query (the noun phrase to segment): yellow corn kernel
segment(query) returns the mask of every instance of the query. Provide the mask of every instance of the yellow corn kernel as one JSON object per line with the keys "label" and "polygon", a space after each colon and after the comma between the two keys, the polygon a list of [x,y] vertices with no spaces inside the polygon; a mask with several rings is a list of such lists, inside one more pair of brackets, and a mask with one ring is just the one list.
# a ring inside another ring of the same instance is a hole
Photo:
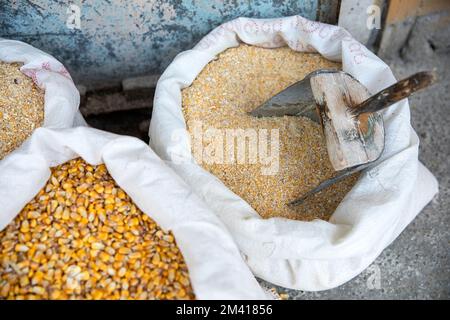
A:
{"label": "yellow corn kernel", "polygon": [[105,200],[105,202],[104,200],[105,205],[110,205],[115,203],[115,199],[113,195],[108,195]]}
{"label": "yellow corn kernel", "polygon": [[65,209],[64,210],[62,215],[62,219],[67,221],[68,219],[69,221],[70,216],[70,212],[67,208]]}
{"label": "yellow corn kernel", "polygon": [[15,251],[18,252],[25,252],[29,250],[29,247],[25,245],[21,244],[17,244],[15,247]]}
{"label": "yellow corn kernel", "polygon": [[63,183],[63,184],[62,186],[64,190],[69,190],[73,188],[73,185],[70,183]]}
{"label": "yellow corn kernel", "polygon": [[30,283],[29,278],[26,276],[21,276],[19,282],[20,282],[20,286],[25,287]]}
{"label": "yellow corn kernel", "polygon": [[135,226],[139,225],[139,219],[137,218],[132,218],[131,220],[130,218],[129,225],[131,226]]}
{"label": "yellow corn kernel", "polygon": [[134,252],[129,255],[129,259],[138,259],[142,257],[142,256],[141,252]]}
{"label": "yellow corn kernel", "polygon": [[76,189],[77,192],[81,194],[81,193],[85,192],[88,188],[89,186],[87,184],[83,184],[79,186]]}
{"label": "yellow corn kernel", "polygon": [[103,186],[100,184],[95,184],[94,186],[94,190],[99,194],[103,194],[104,190],[105,190]]}
{"label": "yellow corn kernel", "polygon": [[44,277],[44,273],[43,272],[38,270],[39,271],[36,271],[32,279],[32,284],[40,284]]}
{"label": "yellow corn kernel", "polygon": [[131,250],[129,248],[125,247],[120,247],[122,248],[119,248],[118,252],[121,254],[125,255],[131,253]]}
{"label": "yellow corn kernel", "polygon": [[101,250],[105,248],[105,245],[103,243],[99,242],[94,242],[91,244],[91,248],[95,250]]}
{"label": "yellow corn kernel", "polygon": [[103,295],[103,292],[99,290],[93,290],[92,293],[92,297],[94,300],[98,300],[102,299]]}
{"label": "yellow corn kernel", "polygon": [[85,271],[83,272],[82,272],[77,275],[77,279],[82,281],[86,281],[90,279],[90,275],[89,272]]}
{"label": "yellow corn kernel", "polygon": [[105,252],[104,253],[103,251],[99,253],[99,257],[102,261],[106,263],[107,262],[111,259],[111,256]]}
{"label": "yellow corn kernel", "polygon": [[103,240],[101,241],[106,241],[108,238],[108,233],[104,232],[100,232],[98,235],[98,239]]}
{"label": "yellow corn kernel", "polygon": [[115,228],[116,232],[121,233],[123,233],[125,231],[125,227],[123,226],[118,226]]}
{"label": "yellow corn kernel", "polygon": [[77,213],[81,215],[83,217],[87,217],[87,211],[85,207],[83,206],[81,206],[77,208]]}
{"label": "yellow corn kernel", "polygon": [[55,300],[60,299],[61,295],[62,297],[62,292],[59,290],[54,290],[50,295],[50,299]]}
{"label": "yellow corn kernel", "polygon": [[28,220],[24,220],[21,225],[20,232],[25,233],[29,232],[29,224]]}
{"label": "yellow corn kernel", "polygon": [[39,286],[35,286],[34,288],[33,286],[31,291],[36,294],[41,295],[43,295],[45,293],[45,289],[44,288]]}

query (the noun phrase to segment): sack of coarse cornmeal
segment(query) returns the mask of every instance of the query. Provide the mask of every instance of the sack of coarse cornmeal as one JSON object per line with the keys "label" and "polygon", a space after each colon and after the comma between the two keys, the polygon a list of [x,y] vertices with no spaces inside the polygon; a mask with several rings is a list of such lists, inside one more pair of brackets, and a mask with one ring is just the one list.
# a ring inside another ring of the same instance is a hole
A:
{"label": "sack of coarse cornmeal", "polygon": [[[182,89],[188,88],[198,76],[206,88],[225,86],[234,88],[236,94],[257,100],[267,91],[253,92],[246,83],[240,88],[234,83],[226,83],[226,77],[231,73],[247,72],[252,77],[252,70],[248,71],[242,62],[236,70],[220,69],[215,78],[201,78],[201,71],[210,70],[218,55],[228,49],[242,45],[267,48],[276,48],[286,46],[295,51],[318,53],[327,60],[342,63],[342,69],[357,78],[372,94],[394,83],[395,79],[389,67],[342,28],[307,20],[299,16],[277,19],[254,19],[240,18],[221,25],[205,37],[192,49],[179,54],[168,67],[157,84],[152,117],[149,133],[151,146],[196,192],[228,227],[255,276],[281,286],[309,291],[324,290],[339,286],[362,272],[405,228],[438,191],[437,180],[418,160],[418,138],[410,123],[410,114],[407,100],[403,100],[382,112],[385,129],[385,149],[377,164],[362,172],[357,182],[341,201],[328,221],[315,219],[308,222],[276,217],[264,219],[244,200],[226,187],[226,183],[233,183],[233,178],[224,173],[221,177],[224,183],[202,168],[192,157],[190,139],[181,105],[187,103],[194,109],[198,100],[213,99],[199,88],[188,102],[182,100]],[[233,122],[236,117],[235,109],[242,106],[238,103],[233,104],[229,96],[218,94],[210,104],[214,110],[209,119],[225,114],[214,103],[230,106],[227,113]],[[281,180],[279,187],[259,192],[281,194],[284,186]],[[265,66],[269,67],[284,63],[274,56]],[[261,177],[256,183],[248,173],[248,188],[261,183]],[[279,84],[268,75],[263,81],[275,87]],[[247,56],[259,63],[260,59],[253,49]],[[240,58],[227,56],[229,64]],[[270,95],[278,92],[266,85]],[[275,78],[278,70],[272,70],[272,74]],[[202,112],[199,107],[195,112]]]}
{"label": "sack of coarse cornmeal", "polygon": [[52,56],[23,42],[3,39],[0,38],[0,75],[1,79],[0,106],[0,159],[18,147],[32,132],[36,127],[63,128],[71,127],[75,125],[85,125],[84,120],[78,110],[80,100],[79,93],[74,84],[69,73],[63,65]]}
{"label": "sack of coarse cornmeal", "polygon": [[[2,249],[0,256],[0,298],[75,299],[160,299],[185,298],[208,299],[267,299],[266,295],[243,260],[237,247],[224,225],[175,173],[143,142],[135,138],[117,135],[86,127],[64,129],[39,128],[14,152],[5,157],[0,163],[0,245]],[[40,272],[27,272],[31,263]]]}

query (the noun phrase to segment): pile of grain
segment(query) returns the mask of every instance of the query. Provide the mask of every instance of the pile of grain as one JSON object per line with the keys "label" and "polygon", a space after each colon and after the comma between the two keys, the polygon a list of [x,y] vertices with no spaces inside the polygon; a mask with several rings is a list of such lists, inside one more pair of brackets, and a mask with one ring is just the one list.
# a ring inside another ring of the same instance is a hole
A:
{"label": "pile of grain", "polygon": [[20,64],[16,63],[9,64],[0,61],[0,160],[4,157],[18,147],[30,136],[34,129],[42,125],[44,118],[44,92],[38,88],[31,79],[20,72]]}
{"label": "pile of grain", "polygon": [[328,219],[339,203],[356,182],[358,176],[351,176],[305,201],[302,205],[292,208],[285,205],[316,186],[322,181],[333,176],[334,172],[328,157],[324,140],[319,124],[302,117],[262,118],[253,118],[246,114],[289,85],[304,78],[308,73],[321,68],[340,68],[340,64],[328,61],[317,54],[299,53],[287,48],[267,49],[244,45],[228,49],[204,68],[190,87],[184,89],[182,95],[183,111],[189,131],[196,122],[201,120],[204,128],[212,127],[219,129],[244,129],[248,128],[261,129],[279,129],[280,143],[280,164],[278,173],[270,176],[262,174],[261,164],[236,164],[200,163],[204,168],[216,176],[230,189],[245,200],[264,218],[279,216],[297,220]]}
{"label": "pile of grain", "polygon": [[194,294],[191,285],[186,264],[172,234],[164,231],[150,218],[136,207],[126,193],[117,186],[104,165],[90,166],[79,158],[52,169],[52,174],[47,184],[10,224],[0,234],[0,298],[7,299],[194,299]]}

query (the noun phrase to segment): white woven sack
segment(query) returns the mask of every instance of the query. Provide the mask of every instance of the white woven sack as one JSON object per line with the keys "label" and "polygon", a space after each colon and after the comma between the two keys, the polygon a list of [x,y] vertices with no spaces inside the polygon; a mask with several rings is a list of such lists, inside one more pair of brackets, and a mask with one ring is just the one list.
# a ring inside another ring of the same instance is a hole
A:
{"label": "white woven sack", "polygon": [[240,18],[221,25],[205,37],[192,49],[179,54],[168,67],[158,82],[149,133],[152,147],[164,159],[168,161],[174,169],[211,208],[229,229],[255,275],[273,283],[286,287],[312,291],[328,289],[341,285],[363,271],[404,229],[438,191],[437,180],[418,160],[418,138],[410,123],[410,114],[407,100],[403,100],[383,112],[386,135],[386,145],[381,159],[376,166],[364,172],[357,183],[340,204],[329,221],[317,220],[310,222],[295,221],[282,218],[263,219],[243,200],[232,192],[221,182],[192,161],[189,139],[181,108],[181,89],[190,85],[206,64],[227,48],[238,46],[242,42],[252,45],[273,48],[288,45],[292,50],[318,52],[329,60],[342,61],[343,70],[353,75],[373,93],[394,83],[395,79],[389,67],[342,28],[307,20],[298,15],[280,19],[254,19]]}
{"label": "white woven sack", "polygon": [[66,129],[55,129],[39,128],[15,151],[5,157],[0,163],[0,230],[4,229],[46,183],[50,175],[50,168],[61,164],[78,157],[93,165],[104,163],[117,184],[129,195],[137,206],[165,230],[171,230],[184,257],[189,271],[191,282],[197,299],[268,299],[266,295],[243,260],[235,243],[223,224],[175,173],[143,142],[136,138],[122,136],[86,127]]}

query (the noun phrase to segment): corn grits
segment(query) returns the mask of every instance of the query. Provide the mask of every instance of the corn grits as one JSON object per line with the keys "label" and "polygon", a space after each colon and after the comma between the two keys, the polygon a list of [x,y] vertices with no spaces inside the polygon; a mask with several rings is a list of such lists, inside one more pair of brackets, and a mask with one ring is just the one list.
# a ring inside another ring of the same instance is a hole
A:
{"label": "corn grits", "polygon": [[191,133],[196,122],[201,121],[204,127],[211,127],[219,129],[279,129],[279,171],[274,175],[264,175],[261,170],[262,164],[236,163],[200,163],[202,167],[217,177],[231,190],[250,204],[263,218],[280,217],[307,221],[317,218],[328,220],[345,195],[356,182],[358,175],[351,176],[308,199],[301,205],[291,209],[286,204],[300,196],[334,174],[327,152],[320,125],[304,117],[255,118],[246,114],[286,87],[303,78],[309,73],[320,68],[331,68],[340,69],[341,65],[327,60],[316,54],[296,52],[288,48],[268,49],[241,44],[239,47],[231,48],[220,54],[217,59],[210,62],[195,79],[191,86],[183,89],[182,96],[183,112],[188,129]]}
{"label": "corn grits", "polygon": [[0,61],[0,160],[19,146],[30,136],[34,129],[42,125],[44,120],[44,94],[42,90],[37,87],[31,79],[20,72],[20,64],[16,63],[9,64]]}

